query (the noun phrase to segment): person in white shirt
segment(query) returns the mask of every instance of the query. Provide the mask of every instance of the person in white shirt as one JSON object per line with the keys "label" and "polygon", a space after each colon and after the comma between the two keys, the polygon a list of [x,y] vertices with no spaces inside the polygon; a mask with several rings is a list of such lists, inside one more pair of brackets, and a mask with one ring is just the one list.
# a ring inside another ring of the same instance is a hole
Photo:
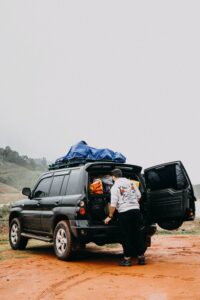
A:
{"label": "person in white shirt", "polygon": [[104,220],[105,224],[107,224],[111,221],[116,209],[119,214],[119,222],[121,237],[121,241],[124,253],[124,257],[120,263],[121,266],[132,266],[131,257],[134,253],[138,253],[138,264],[143,265],[145,264],[144,249],[144,242],[141,233],[141,217],[140,210],[139,201],[141,197],[141,193],[137,187],[133,182],[126,178],[122,177],[122,171],[119,169],[115,169],[111,172],[114,183],[111,189],[111,201],[109,209],[109,216]]}

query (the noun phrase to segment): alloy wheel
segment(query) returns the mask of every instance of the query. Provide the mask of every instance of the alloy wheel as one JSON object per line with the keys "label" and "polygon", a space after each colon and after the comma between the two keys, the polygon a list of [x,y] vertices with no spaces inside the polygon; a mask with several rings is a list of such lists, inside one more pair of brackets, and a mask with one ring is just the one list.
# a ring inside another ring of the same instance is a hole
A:
{"label": "alloy wheel", "polygon": [[65,230],[62,228],[61,228],[57,231],[56,238],[56,246],[57,250],[59,253],[59,254],[63,255],[65,253],[67,246],[67,236]]}
{"label": "alloy wheel", "polygon": [[18,224],[14,223],[12,226],[11,231],[11,240],[14,246],[15,244],[16,246],[19,237],[18,233],[19,235],[19,228]]}

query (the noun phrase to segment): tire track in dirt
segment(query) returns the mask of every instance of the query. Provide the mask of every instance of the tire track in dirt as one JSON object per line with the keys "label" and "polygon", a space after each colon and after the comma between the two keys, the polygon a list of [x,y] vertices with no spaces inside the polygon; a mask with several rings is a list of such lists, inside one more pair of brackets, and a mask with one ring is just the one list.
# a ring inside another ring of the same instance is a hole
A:
{"label": "tire track in dirt", "polygon": [[81,283],[91,280],[93,277],[94,276],[89,277],[85,277],[86,270],[81,272],[77,273],[67,277],[61,280],[50,285],[48,288],[41,292],[37,298],[37,300],[48,300],[52,298],[53,296],[53,299],[59,299],[60,294],[61,294],[67,290],[69,291],[71,288]]}
{"label": "tire track in dirt", "polygon": [[[50,295],[54,295],[54,297],[56,297],[58,293],[57,290],[59,290],[60,287],[65,284],[69,281],[71,281],[80,276],[80,272],[69,276],[68,276],[61,280],[52,284],[47,288],[41,292],[37,298],[37,300],[46,299],[51,299],[49,298],[45,298],[48,297]],[[81,275],[82,275],[86,272],[82,272]]]}

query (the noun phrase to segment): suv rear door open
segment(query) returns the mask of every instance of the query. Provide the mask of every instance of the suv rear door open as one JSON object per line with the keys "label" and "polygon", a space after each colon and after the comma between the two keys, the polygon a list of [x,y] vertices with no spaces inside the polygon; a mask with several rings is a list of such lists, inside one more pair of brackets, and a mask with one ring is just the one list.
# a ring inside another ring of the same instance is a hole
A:
{"label": "suv rear door open", "polygon": [[146,203],[148,210],[148,217],[151,222],[158,223],[160,227],[169,230],[177,229],[184,222],[182,221],[193,220],[195,215],[195,206],[194,202],[196,199],[194,195],[193,188],[189,178],[185,169],[181,161],[176,161],[152,167],[144,170],[145,183],[147,188],[146,197]]}

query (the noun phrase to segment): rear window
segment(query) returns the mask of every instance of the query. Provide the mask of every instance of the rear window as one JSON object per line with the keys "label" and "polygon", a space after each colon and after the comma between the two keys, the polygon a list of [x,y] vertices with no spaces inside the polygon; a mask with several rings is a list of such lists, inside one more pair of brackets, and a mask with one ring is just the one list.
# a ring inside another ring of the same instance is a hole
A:
{"label": "rear window", "polygon": [[81,194],[82,190],[82,185],[80,181],[80,169],[75,169],[71,171],[67,187],[67,194],[70,195]]}

